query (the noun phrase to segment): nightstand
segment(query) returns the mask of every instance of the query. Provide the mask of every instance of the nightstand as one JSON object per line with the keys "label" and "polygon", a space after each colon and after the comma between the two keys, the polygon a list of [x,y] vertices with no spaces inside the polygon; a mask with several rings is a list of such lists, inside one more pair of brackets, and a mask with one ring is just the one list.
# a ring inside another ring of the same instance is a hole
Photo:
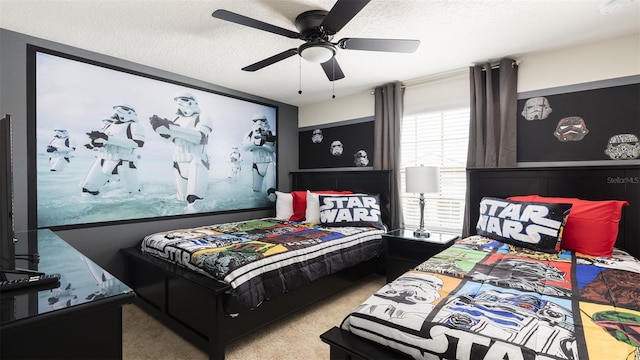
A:
{"label": "nightstand", "polygon": [[416,238],[413,234],[413,230],[405,229],[397,229],[389,232],[382,235],[386,253],[386,266],[387,282],[391,282],[399,276],[418,265],[427,260],[431,257],[452,245],[460,235],[443,233],[431,231],[429,238]]}

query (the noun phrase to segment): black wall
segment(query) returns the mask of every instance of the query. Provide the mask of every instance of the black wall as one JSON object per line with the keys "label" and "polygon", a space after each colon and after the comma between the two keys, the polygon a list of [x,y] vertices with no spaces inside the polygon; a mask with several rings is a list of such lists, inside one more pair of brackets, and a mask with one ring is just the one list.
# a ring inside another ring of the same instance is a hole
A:
{"label": "black wall", "polygon": [[[272,105],[278,106],[278,188],[285,192],[291,188],[289,172],[298,168],[298,107],[251,95],[142,65],[7,30],[0,28],[0,115],[11,114],[14,124],[13,144],[14,206],[16,231],[28,231],[27,184],[28,177],[27,160],[27,138],[32,135],[27,134],[27,44],[54,50],[172,80]],[[123,273],[123,261],[117,250],[121,248],[133,246],[145,235],[154,232],[177,228],[240,220],[274,215],[274,210],[265,210],[237,213],[178,218],[171,220],[140,222],[60,231],[56,233],[73,246],[117,277],[121,277]],[[27,252],[26,244],[18,244],[17,253]]]}

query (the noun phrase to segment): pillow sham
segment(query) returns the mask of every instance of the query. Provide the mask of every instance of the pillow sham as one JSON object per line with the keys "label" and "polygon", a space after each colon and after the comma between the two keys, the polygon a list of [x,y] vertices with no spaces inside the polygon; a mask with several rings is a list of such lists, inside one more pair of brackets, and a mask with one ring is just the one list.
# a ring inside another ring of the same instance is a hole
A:
{"label": "pillow sham", "polygon": [[498,198],[484,197],[480,203],[480,214],[476,228],[478,234],[489,238],[529,249],[550,253],[555,253],[559,248],[559,244],[565,219],[572,206],[568,203],[521,202]]}
{"label": "pillow sham", "polygon": [[276,213],[275,217],[280,220],[289,220],[293,213],[293,197],[291,193],[287,193],[276,191]]}
{"label": "pillow sham", "polygon": [[292,206],[293,210],[293,213],[290,218],[290,221],[302,221],[305,217],[307,191],[291,191],[293,202]]}
{"label": "pillow sham", "polygon": [[622,213],[622,208],[629,205],[628,201],[614,200],[608,200],[594,201],[575,198],[551,197],[544,197],[537,195],[529,195],[525,196],[514,196],[507,198],[516,201],[542,201],[550,203],[569,203],[573,205],[570,213],[566,220],[561,243],[561,248],[593,256],[611,256],[616,242],[619,229],[619,223]]}
{"label": "pillow sham", "polygon": [[[297,222],[306,220],[306,215],[308,196],[309,190],[305,191],[292,191],[291,193],[293,197],[293,214],[290,219],[290,221],[295,221]],[[345,191],[323,190],[315,191],[311,193],[318,194],[351,194],[351,191]]]}
{"label": "pillow sham", "polygon": [[364,227],[372,227],[385,230],[384,222],[382,222],[381,209],[379,203],[379,195],[355,194],[350,195],[318,195],[319,207],[319,223],[324,226],[333,227],[349,226]]}

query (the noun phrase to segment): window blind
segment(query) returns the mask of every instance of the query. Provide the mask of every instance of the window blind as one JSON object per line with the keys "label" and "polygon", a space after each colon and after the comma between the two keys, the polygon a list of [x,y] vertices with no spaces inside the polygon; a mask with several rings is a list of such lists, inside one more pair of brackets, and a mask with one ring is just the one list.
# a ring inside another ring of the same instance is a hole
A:
{"label": "window blind", "polygon": [[440,193],[425,194],[424,224],[427,229],[432,230],[461,232],[462,228],[466,187],[466,164],[470,111],[467,107],[426,112],[409,115],[403,118],[401,141],[401,177],[402,199],[405,228],[417,228],[420,222],[419,199],[419,194],[406,193],[406,180],[405,167],[420,166],[440,166]]}

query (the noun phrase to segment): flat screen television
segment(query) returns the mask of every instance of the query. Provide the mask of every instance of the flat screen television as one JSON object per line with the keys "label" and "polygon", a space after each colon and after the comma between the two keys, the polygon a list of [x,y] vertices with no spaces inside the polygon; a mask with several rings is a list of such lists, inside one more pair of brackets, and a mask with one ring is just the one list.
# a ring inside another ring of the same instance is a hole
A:
{"label": "flat screen television", "polygon": [[13,196],[12,161],[12,143],[11,120],[10,115],[6,115],[0,119],[0,142],[1,146],[0,165],[0,265],[0,273],[3,274],[15,269],[15,250],[14,237],[13,214]]}

